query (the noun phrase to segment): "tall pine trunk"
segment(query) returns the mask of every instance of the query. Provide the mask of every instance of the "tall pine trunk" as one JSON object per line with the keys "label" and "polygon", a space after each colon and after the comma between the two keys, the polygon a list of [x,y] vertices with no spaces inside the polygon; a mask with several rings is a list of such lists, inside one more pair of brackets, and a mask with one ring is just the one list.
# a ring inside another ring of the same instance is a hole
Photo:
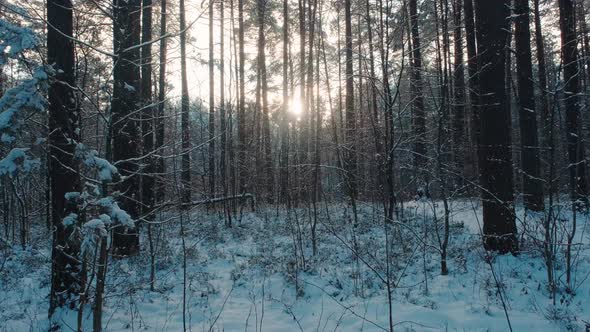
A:
{"label": "tall pine trunk", "polygon": [[586,165],[581,126],[581,114],[580,109],[582,106],[579,95],[580,91],[580,84],[578,62],[578,53],[575,27],[574,4],[573,0],[559,0],[560,23],[561,35],[561,53],[563,64],[565,87],[564,86],[566,134],[567,148],[569,160],[568,168],[570,177],[570,189],[572,197],[578,207],[584,206],[588,206],[586,179]]}
{"label": "tall pine trunk", "polygon": [[416,177],[415,179],[418,191],[422,192],[426,194],[428,186],[425,169],[427,163],[426,152],[426,116],[422,88],[422,77],[421,79],[422,63],[421,46],[419,32],[417,5],[417,0],[409,0],[409,6],[412,46],[411,83],[411,93],[413,104],[413,117],[412,119],[414,139],[413,158]]}
{"label": "tall pine trunk", "polygon": [[247,175],[246,154],[245,110],[245,61],[244,38],[244,0],[238,0],[238,1],[239,41],[239,63],[238,67],[239,75],[239,96],[237,120],[238,122],[238,145],[237,149],[238,157],[237,165],[238,169],[238,186],[240,193],[244,193],[246,190],[246,179]]}
{"label": "tall pine trunk", "polygon": [[[117,185],[117,190],[122,193],[120,200],[121,206],[134,220],[139,216],[140,208],[138,203],[140,199],[140,192],[139,179],[137,175],[138,167],[134,159],[138,157],[140,144],[139,125],[133,115],[138,111],[140,86],[140,69],[138,65],[140,58],[140,38],[141,0],[114,0],[114,23],[113,27],[114,41],[114,52],[117,56],[114,60],[113,77],[114,83],[111,107],[112,117],[113,158],[123,179]],[[137,230],[118,225],[113,232],[113,242],[114,254],[124,256],[137,253],[139,249],[139,236]]]}
{"label": "tall pine trunk", "polygon": [[510,252],[517,253],[518,247],[514,210],[512,156],[511,158],[511,119],[508,107],[505,86],[505,74],[506,44],[509,31],[508,21],[510,0],[495,1],[481,0],[476,0],[475,5],[477,24],[477,36],[480,101],[479,109],[480,117],[480,134],[479,151],[480,167],[479,172],[482,191],[484,244],[486,249],[505,253]]}
{"label": "tall pine trunk", "polygon": [[541,182],[539,149],[536,108],[535,103],[534,86],[531,55],[532,57],[530,42],[531,38],[530,33],[529,7],[528,0],[515,0],[515,31],[516,57],[518,76],[517,75],[519,102],[519,113],[521,140],[521,156],[523,191],[525,208],[535,211],[539,211],[543,210],[543,183]]}
{"label": "tall pine trunk", "polygon": [[75,50],[73,40],[73,6],[71,0],[48,0],[47,5],[47,19],[50,26],[47,33],[47,61],[56,71],[56,79],[50,87],[49,92],[49,141],[51,197],[51,216],[54,229],[53,233],[51,279],[51,286],[49,316],[53,314],[56,308],[64,306],[69,295],[77,294],[79,290],[79,285],[75,276],[80,267],[77,261],[78,248],[75,244],[68,240],[72,231],[76,225],[64,226],[63,219],[72,213],[77,213],[75,202],[68,202],[65,197],[66,193],[79,191],[80,183],[77,171],[78,166],[74,156],[76,143],[79,139],[79,110],[72,87],[76,86],[75,77]]}
{"label": "tall pine trunk", "polygon": [[165,161],[162,156],[163,152],[165,128],[164,123],[164,113],[166,97],[166,72],[167,50],[167,38],[163,38],[167,33],[167,0],[161,0],[160,36],[159,55],[159,61],[158,104],[155,122],[155,148],[157,152],[157,159],[156,164],[158,176],[156,182],[156,196],[158,201],[163,201],[165,190],[164,176],[165,170]]}
{"label": "tall pine trunk", "polygon": [[288,168],[289,164],[289,98],[289,91],[288,87],[289,79],[288,75],[289,61],[289,11],[288,0],[283,0],[283,40],[282,59],[283,57],[282,70],[283,107],[282,109],[280,130],[281,136],[280,165],[280,175],[279,179],[280,191],[280,203],[288,203],[289,197],[289,172]]}
{"label": "tall pine trunk", "polygon": [[274,173],[272,159],[272,151],[269,112],[268,97],[268,86],[266,62],[266,44],[265,21],[268,7],[267,0],[258,0],[259,10],[258,16],[259,32],[258,38],[259,64],[259,71],[261,83],[262,101],[262,141],[263,164],[264,176],[263,183],[265,195],[268,202],[273,202],[274,188]]}
{"label": "tall pine trunk", "polygon": [[190,128],[189,123],[189,99],[187,75],[186,50],[186,23],[185,0],[180,0],[179,11],[180,9],[180,37],[181,83],[181,129],[182,141],[181,149],[182,153],[181,176],[181,186],[182,190],[181,199],[183,203],[187,203],[191,201],[191,171],[190,173],[191,155]]}
{"label": "tall pine trunk", "polygon": [[464,165],[466,153],[465,148],[466,137],[465,122],[465,90],[463,45],[462,26],[462,14],[463,0],[453,0],[453,21],[454,57],[453,80],[453,87],[454,91],[453,100],[453,114],[452,118],[453,124],[453,155],[457,171],[462,177],[464,174]]}
{"label": "tall pine trunk", "polygon": [[151,218],[151,214],[155,198],[154,178],[153,174],[155,170],[155,159],[149,154],[153,153],[155,136],[154,125],[155,108],[152,96],[152,46],[151,42],[152,36],[152,0],[143,0],[142,17],[142,44],[141,57],[142,61],[141,74],[141,86],[142,118],[143,156],[150,156],[145,159],[146,165],[143,170],[142,179],[141,201],[142,205],[142,215]]}
{"label": "tall pine trunk", "polygon": [[214,20],[214,1],[210,0],[209,5],[209,119],[208,126],[209,136],[208,165],[209,193],[210,198],[215,198],[215,120],[215,89],[214,74],[215,70],[214,61],[214,28],[213,24]]}
{"label": "tall pine trunk", "polygon": [[345,74],[346,86],[345,115],[346,119],[345,128],[345,142],[346,150],[344,162],[344,167],[346,174],[346,181],[347,189],[352,205],[354,217],[355,226],[357,222],[356,208],[357,188],[357,159],[355,147],[356,133],[356,118],[354,100],[353,61],[352,50],[353,52],[351,12],[351,0],[345,0]]}
{"label": "tall pine trunk", "polygon": [[475,28],[473,0],[463,0],[464,10],[465,35],[467,52],[468,87],[469,103],[469,122],[470,128],[469,137],[471,142],[470,146],[470,150],[468,154],[469,176],[472,177],[477,173],[478,165],[479,164],[476,151],[479,140],[479,117],[478,108],[479,102],[478,91],[478,82],[477,78],[478,74],[477,64]]}

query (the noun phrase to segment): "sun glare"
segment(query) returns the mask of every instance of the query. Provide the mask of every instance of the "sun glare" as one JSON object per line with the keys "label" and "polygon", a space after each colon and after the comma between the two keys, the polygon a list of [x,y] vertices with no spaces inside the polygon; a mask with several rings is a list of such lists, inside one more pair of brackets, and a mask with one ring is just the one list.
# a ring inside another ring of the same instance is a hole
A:
{"label": "sun glare", "polygon": [[302,113],[302,109],[301,100],[298,98],[293,98],[295,99],[291,100],[291,104],[290,109],[292,114],[299,115]]}

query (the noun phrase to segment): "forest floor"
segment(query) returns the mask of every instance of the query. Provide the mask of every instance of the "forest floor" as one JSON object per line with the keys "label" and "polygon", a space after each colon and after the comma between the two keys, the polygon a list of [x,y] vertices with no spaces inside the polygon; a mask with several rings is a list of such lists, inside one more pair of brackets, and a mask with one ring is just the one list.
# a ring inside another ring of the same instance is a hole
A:
{"label": "forest floor", "polygon": [[[450,273],[446,276],[440,276],[440,258],[436,231],[442,223],[434,222],[432,204],[425,202],[408,203],[404,208],[404,222],[385,227],[378,205],[360,204],[358,225],[352,225],[350,211],[345,204],[318,205],[317,252],[312,256],[311,215],[306,209],[296,209],[289,219],[275,208],[246,213],[228,229],[218,214],[195,211],[185,221],[185,251],[179,231],[179,219],[167,215],[159,216],[165,221],[158,234],[156,290],[149,291],[150,264],[149,247],[142,233],[142,252],[137,256],[125,259],[110,259],[107,281],[103,321],[104,331],[183,331],[183,292],[186,291],[185,328],[192,331],[389,331],[389,309],[386,284],[389,278],[392,289],[392,318],[395,331],[509,331],[508,318],[513,331],[584,331],[590,319],[590,233],[588,217],[579,217],[574,260],[575,296],[565,293],[565,267],[561,245],[557,258],[556,275],[559,281],[555,305],[547,289],[547,276],[540,246],[533,241],[533,232],[539,232],[538,220],[519,221],[519,230],[530,235],[521,237],[521,254],[487,257],[481,245],[481,210],[477,201],[452,201],[451,230],[448,262]],[[0,331],[46,331],[49,286],[50,244],[46,230],[38,227],[28,248],[3,245],[0,251]],[[65,332],[76,327],[76,312],[65,309],[57,315]],[[88,305],[84,312],[86,330],[92,327],[91,309]],[[558,227],[568,227],[568,214],[564,213]],[[438,219],[442,216],[440,202],[436,209]],[[185,276],[183,268],[184,256],[187,263]]]}

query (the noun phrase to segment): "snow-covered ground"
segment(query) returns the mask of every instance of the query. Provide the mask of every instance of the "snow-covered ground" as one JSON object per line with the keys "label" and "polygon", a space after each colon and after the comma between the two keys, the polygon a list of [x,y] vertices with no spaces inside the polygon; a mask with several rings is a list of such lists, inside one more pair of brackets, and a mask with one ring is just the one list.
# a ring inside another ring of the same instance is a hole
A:
{"label": "snow-covered ground", "polygon": [[[389,308],[386,289],[387,269],[393,290],[391,312],[395,331],[509,331],[503,300],[513,331],[584,331],[590,319],[590,281],[586,279],[590,272],[590,232],[586,218],[578,217],[575,257],[575,297],[564,292],[565,266],[560,251],[556,273],[560,283],[554,306],[547,290],[545,266],[539,246],[526,236],[521,241],[522,252],[517,258],[510,255],[491,257],[491,265],[486,262],[480,235],[481,211],[476,201],[455,201],[453,205],[451,236],[449,247],[449,275],[441,276],[437,239],[430,206],[421,202],[406,205],[403,224],[390,226],[386,232],[378,205],[360,204],[359,226],[353,227],[347,206],[338,204],[318,206],[317,253],[313,256],[308,209],[299,209],[288,218],[275,208],[246,214],[230,229],[225,228],[222,217],[196,210],[187,223],[186,242],[186,328],[192,331],[389,331]],[[111,259],[109,265],[103,324],[106,331],[183,331],[183,253],[177,218],[162,226],[164,240],[160,242],[157,265],[156,291],[149,291],[149,257],[146,239],[142,238],[143,250],[139,256],[121,260]],[[44,229],[35,229],[36,236],[32,245],[23,250],[19,246],[3,247],[0,252],[0,331],[42,331],[47,329],[50,242]],[[76,328],[76,312],[65,310],[59,316],[65,331]],[[85,309],[85,330],[91,330],[92,321],[90,306]],[[386,234],[391,244],[387,251],[385,244]],[[530,229],[536,220],[525,221]]]}

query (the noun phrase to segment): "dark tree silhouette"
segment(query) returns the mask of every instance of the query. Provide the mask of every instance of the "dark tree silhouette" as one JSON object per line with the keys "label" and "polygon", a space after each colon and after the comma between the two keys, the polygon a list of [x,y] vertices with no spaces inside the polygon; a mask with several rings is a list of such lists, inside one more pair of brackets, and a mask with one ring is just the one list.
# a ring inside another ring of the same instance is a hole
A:
{"label": "dark tree silhouette", "polygon": [[519,105],[519,115],[521,139],[521,159],[524,202],[526,208],[535,211],[539,211],[543,210],[543,185],[540,175],[540,153],[538,137],[536,105],[535,100],[530,41],[531,40],[530,33],[529,7],[528,0],[515,0],[515,35],[518,91]]}
{"label": "dark tree silhouette", "polygon": [[[134,220],[139,216],[140,208],[139,204],[140,196],[138,170],[138,166],[134,159],[138,157],[140,144],[139,123],[134,116],[138,111],[140,87],[140,69],[137,65],[140,60],[140,38],[141,0],[115,0],[113,32],[114,38],[114,52],[117,56],[114,60],[113,77],[114,83],[111,107],[112,117],[112,134],[113,141],[112,158],[116,163],[123,180],[118,183],[117,189],[122,195],[120,200],[121,206]],[[119,226],[114,229],[113,240],[114,254],[125,256],[137,253],[139,249],[139,236],[136,229]]]}
{"label": "dark tree silhouette", "polygon": [[508,21],[510,0],[498,1],[476,0],[475,5],[477,37],[480,103],[479,107],[480,119],[480,139],[478,151],[480,163],[479,174],[483,204],[483,228],[485,245],[486,249],[505,253],[518,251],[517,232],[514,213],[513,180],[513,174],[511,152],[511,121],[505,87],[505,67],[507,35],[510,31]]}
{"label": "dark tree silhouette", "polygon": [[47,42],[47,61],[55,70],[55,77],[49,89],[49,142],[51,190],[51,214],[53,227],[51,288],[49,314],[51,315],[57,307],[65,305],[68,296],[79,292],[79,286],[76,276],[79,268],[79,264],[76,259],[79,249],[77,244],[69,238],[75,225],[65,226],[63,220],[72,213],[76,213],[76,202],[69,202],[66,198],[66,193],[79,191],[80,182],[77,172],[78,168],[74,153],[79,136],[79,108],[74,95],[75,77],[75,70],[74,43],[69,37],[73,36],[73,6],[71,0],[49,0],[47,4],[47,19],[48,23]]}

